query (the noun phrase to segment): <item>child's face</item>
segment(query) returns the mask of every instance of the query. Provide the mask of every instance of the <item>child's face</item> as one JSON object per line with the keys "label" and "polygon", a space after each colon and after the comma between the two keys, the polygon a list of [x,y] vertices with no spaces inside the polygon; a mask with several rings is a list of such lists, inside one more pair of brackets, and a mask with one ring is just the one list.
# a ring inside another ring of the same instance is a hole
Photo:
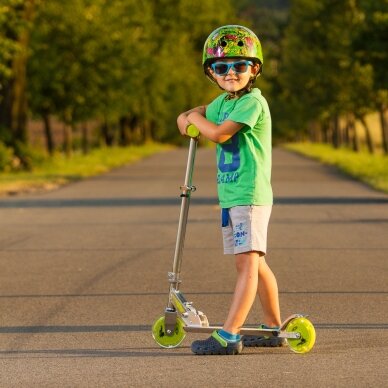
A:
{"label": "child's face", "polygon": [[241,58],[242,59],[234,58],[230,58],[226,59],[218,59],[212,64],[209,70],[211,74],[221,88],[228,92],[236,92],[245,88],[252,76],[256,75],[260,68],[260,64],[255,64],[251,61]]}

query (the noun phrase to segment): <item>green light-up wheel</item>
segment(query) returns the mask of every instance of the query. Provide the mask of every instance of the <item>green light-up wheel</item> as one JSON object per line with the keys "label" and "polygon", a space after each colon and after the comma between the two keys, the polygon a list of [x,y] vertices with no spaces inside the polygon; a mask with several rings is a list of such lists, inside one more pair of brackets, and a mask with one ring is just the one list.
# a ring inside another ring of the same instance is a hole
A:
{"label": "green light-up wheel", "polygon": [[165,318],[166,317],[162,316],[157,319],[154,323],[152,327],[152,335],[157,344],[162,347],[167,348],[173,348],[178,346],[182,342],[186,335],[186,333],[183,328],[185,324],[178,318],[175,326],[173,334],[171,336],[167,335],[165,327]]}
{"label": "green light-up wheel", "polygon": [[293,318],[287,325],[286,328],[286,332],[295,333],[299,333],[301,337],[297,339],[287,339],[288,344],[292,351],[296,353],[306,353],[310,351],[313,347],[315,343],[316,335],[314,327],[312,323],[307,319],[303,317]]}

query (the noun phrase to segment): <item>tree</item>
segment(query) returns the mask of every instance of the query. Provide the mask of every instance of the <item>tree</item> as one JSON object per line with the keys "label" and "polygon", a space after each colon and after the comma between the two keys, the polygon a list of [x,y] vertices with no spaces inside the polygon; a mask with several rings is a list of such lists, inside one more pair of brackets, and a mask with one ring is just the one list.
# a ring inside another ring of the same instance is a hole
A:
{"label": "tree", "polygon": [[358,25],[358,30],[353,43],[353,49],[356,57],[360,64],[366,67],[370,66],[372,74],[373,91],[369,96],[375,109],[379,111],[383,144],[383,149],[386,155],[388,152],[388,129],[386,115],[388,107],[388,77],[386,69],[387,63],[387,51],[386,38],[388,35],[388,1],[386,0],[375,2],[364,0],[358,0],[357,3],[361,14]]}
{"label": "tree", "polygon": [[[100,122],[101,136],[105,144],[110,145],[118,142],[123,145],[152,138],[159,140],[181,139],[175,128],[177,114],[190,107],[208,102],[217,91],[204,77],[201,64],[202,46],[208,34],[222,24],[239,22],[230,0],[213,0],[205,3],[192,0],[162,0],[155,2],[128,0],[45,0],[3,0],[7,7],[0,7],[0,31],[4,36],[0,43],[0,82],[3,87],[0,91],[0,109],[6,120],[2,118],[1,136],[10,140],[8,144],[16,147],[16,137],[25,145],[28,141],[25,129],[26,109],[35,117],[41,118],[45,124],[46,141],[48,152],[53,154],[55,146],[51,132],[50,120],[53,115],[64,123],[65,143],[63,147],[67,154],[71,154],[73,143],[72,138],[75,128],[82,127],[84,149],[87,149],[87,122],[91,120]],[[13,122],[17,123],[17,131],[12,131]],[[9,101],[17,101],[13,106]]]}
{"label": "tree", "polygon": [[[156,4],[154,18],[158,21],[156,35],[158,49],[153,57],[154,64],[149,74],[150,92],[154,97],[151,119],[159,128],[158,138],[176,136],[175,124],[177,115],[184,110],[207,102],[219,91],[211,85],[204,75],[201,62],[203,45],[208,35],[216,28],[224,24],[231,24],[233,20],[238,21],[233,15],[233,9],[228,1],[215,0],[206,3],[193,0],[165,0]],[[176,19],[175,15],[180,15]]]}
{"label": "tree", "polygon": [[[189,106],[204,103],[204,91],[208,85],[202,71],[200,62],[203,42],[213,29],[229,20],[233,12],[227,1],[215,0],[206,4],[185,0],[176,1],[140,2],[133,0],[117,0],[110,2],[103,0],[71,0],[65,3],[58,0],[52,0],[42,9],[37,18],[31,49],[32,53],[29,66],[31,108],[35,114],[41,116],[48,122],[47,116],[56,115],[70,127],[76,123],[90,119],[98,119],[101,123],[102,134],[107,145],[117,141],[124,145],[131,141],[143,141],[149,138],[163,139],[170,136],[177,137],[175,126],[176,114]],[[198,15],[194,20],[192,14]]]}
{"label": "tree", "polygon": [[339,117],[348,114],[352,114],[364,124],[370,152],[373,152],[373,144],[370,136],[370,132],[365,120],[365,115],[373,110],[369,97],[372,90],[371,72],[369,66],[360,66],[360,62],[354,61],[353,40],[358,28],[361,14],[354,0],[339,1],[335,0],[327,0],[320,2],[316,2],[309,0],[295,0],[292,6],[290,23],[287,29],[284,44],[285,55],[281,71],[282,83],[284,90],[284,103],[290,104],[291,112],[298,112],[296,120],[290,115],[293,122],[306,129],[308,123],[318,119],[324,131],[331,127],[330,133],[324,132],[324,137],[330,136],[333,146],[339,146],[341,137],[338,123]]}
{"label": "tree", "polygon": [[260,77],[257,83],[258,87],[262,90],[269,102],[273,119],[273,127],[274,139],[287,136],[287,115],[285,114],[283,101],[281,100],[282,86],[280,82],[279,71],[282,61],[283,49],[282,51],[281,43],[284,38],[285,30],[288,22],[290,3],[288,0],[245,0],[238,3],[239,14],[244,19],[243,23],[250,27],[258,36],[262,44],[264,56],[264,60],[263,73]]}
{"label": "tree", "polygon": [[91,11],[83,0],[70,0],[65,3],[53,0],[46,3],[37,16],[35,25],[40,27],[35,28],[33,32],[31,50],[31,56],[28,67],[28,71],[30,82],[29,92],[31,109],[36,115],[40,115],[46,124],[47,143],[50,152],[50,140],[49,116],[55,114],[64,124],[64,148],[67,155],[71,155],[72,147],[72,134],[75,124],[83,120],[93,117],[98,106],[97,100],[99,80],[102,75],[96,69],[96,52],[99,44],[98,27],[93,24],[94,20]]}
{"label": "tree", "polygon": [[22,150],[27,142],[26,121],[27,117],[26,88],[26,69],[27,57],[30,35],[30,30],[34,16],[35,7],[39,0],[5,0],[0,8],[0,87],[0,111],[1,115],[0,130],[0,135],[7,145],[13,147],[22,164],[28,168],[28,160],[24,158]]}

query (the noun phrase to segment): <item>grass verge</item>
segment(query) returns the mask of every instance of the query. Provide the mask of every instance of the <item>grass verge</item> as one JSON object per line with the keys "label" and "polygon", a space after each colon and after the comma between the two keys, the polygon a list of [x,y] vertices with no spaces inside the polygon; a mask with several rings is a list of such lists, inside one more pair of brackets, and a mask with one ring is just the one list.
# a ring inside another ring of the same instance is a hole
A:
{"label": "grass verge", "polygon": [[85,178],[95,176],[109,171],[112,169],[134,162],[158,152],[165,151],[172,148],[172,146],[155,143],[149,143],[139,146],[102,148],[93,150],[88,155],[78,154],[74,154],[70,159],[61,154],[57,154],[50,158],[44,159],[29,172],[8,172],[0,173],[0,195],[13,195],[21,193],[54,189],[64,184]]}
{"label": "grass verge", "polygon": [[363,182],[380,191],[388,193],[388,157],[381,155],[373,155],[366,153],[359,153],[343,148],[335,149],[331,146],[326,144],[306,143],[290,143],[283,146],[287,149],[320,161],[326,164],[333,165],[343,172]]}

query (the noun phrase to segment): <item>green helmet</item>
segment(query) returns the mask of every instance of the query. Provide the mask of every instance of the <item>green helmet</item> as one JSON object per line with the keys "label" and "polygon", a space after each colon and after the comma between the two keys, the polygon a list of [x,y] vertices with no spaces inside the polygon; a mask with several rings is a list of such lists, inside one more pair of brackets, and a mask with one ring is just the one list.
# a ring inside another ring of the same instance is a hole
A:
{"label": "green helmet", "polygon": [[261,44],[257,36],[248,28],[238,25],[227,25],[218,28],[211,33],[204,44],[202,65],[205,67],[205,72],[210,63],[219,58],[246,58],[258,63],[263,64],[263,57]]}

